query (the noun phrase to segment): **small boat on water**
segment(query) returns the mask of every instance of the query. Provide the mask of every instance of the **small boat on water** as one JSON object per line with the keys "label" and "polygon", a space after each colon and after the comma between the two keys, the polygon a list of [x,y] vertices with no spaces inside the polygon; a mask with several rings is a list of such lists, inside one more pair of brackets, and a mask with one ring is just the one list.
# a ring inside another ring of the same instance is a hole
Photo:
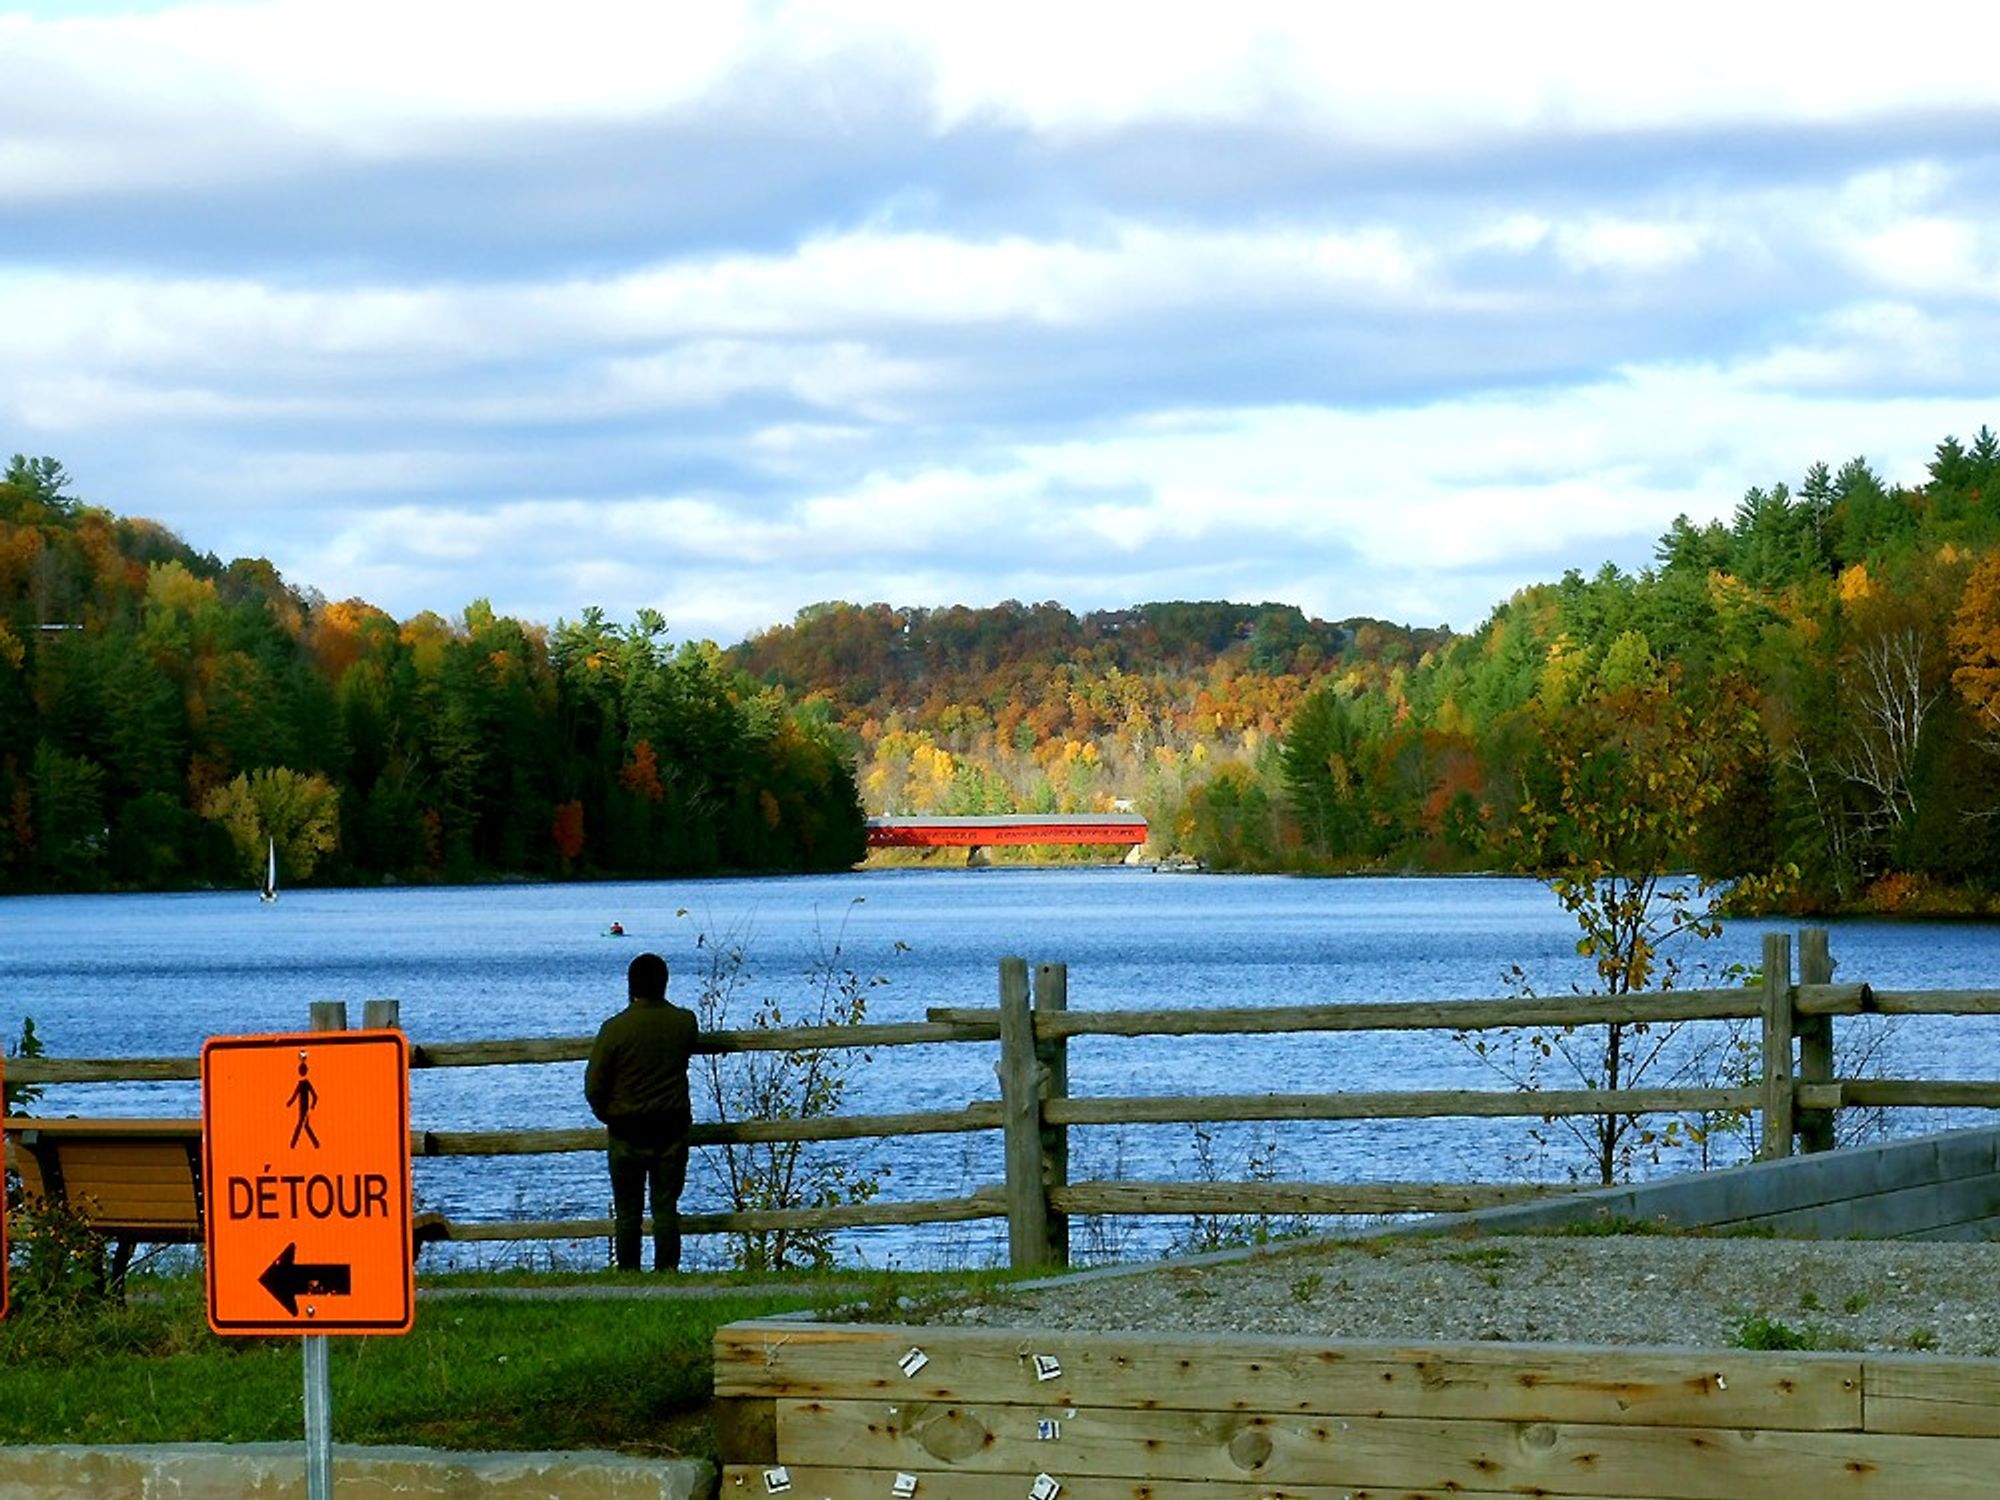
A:
{"label": "small boat on water", "polygon": [[273,903],[278,899],[277,866],[274,837],[267,840],[267,866],[263,885],[260,891],[260,901],[267,904]]}
{"label": "small boat on water", "polygon": [[622,937],[627,935],[621,921],[613,920],[607,930],[605,935],[611,937]]}
{"label": "small boat on water", "polygon": [[1203,861],[1196,857],[1176,852],[1161,860],[1153,866],[1153,873],[1203,873],[1206,867]]}

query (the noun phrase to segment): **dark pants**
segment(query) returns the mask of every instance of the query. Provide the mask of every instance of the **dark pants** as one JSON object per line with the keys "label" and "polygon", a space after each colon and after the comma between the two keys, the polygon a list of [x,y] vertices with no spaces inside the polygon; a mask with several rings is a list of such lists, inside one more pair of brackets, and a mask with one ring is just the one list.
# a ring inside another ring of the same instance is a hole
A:
{"label": "dark pants", "polygon": [[640,1270],[642,1224],[646,1194],[650,1188],[654,1225],[654,1270],[660,1271],[678,1270],[681,1248],[678,1200],[684,1185],[689,1149],[687,1137],[663,1145],[643,1145],[613,1137],[609,1141],[608,1162],[613,1194],[615,1259],[619,1270]]}

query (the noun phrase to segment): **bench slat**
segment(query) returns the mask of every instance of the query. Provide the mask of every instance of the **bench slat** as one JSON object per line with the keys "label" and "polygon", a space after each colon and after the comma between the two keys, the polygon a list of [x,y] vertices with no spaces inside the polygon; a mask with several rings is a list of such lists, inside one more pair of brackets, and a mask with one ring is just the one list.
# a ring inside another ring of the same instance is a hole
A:
{"label": "bench slat", "polygon": [[92,1203],[102,1216],[118,1216],[129,1210],[154,1214],[171,1210],[193,1222],[197,1221],[200,1199],[189,1184],[133,1184],[95,1183],[85,1179],[67,1184],[62,1198],[73,1204]]}
{"label": "bench slat", "polygon": [[95,1136],[108,1136],[125,1139],[144,1138],[199,1140],[202,1127],[198,1119],[164,1118],[138,1118],[10,1117],[4,1122],[8,1134],[38,1132],[50,1139],[85,1139]]}
{"label": "bench slat", "polygon": [[57,1147],[57,1156],[65,1176],[71,1173],[95,1173],[103,1175],[121,1175],[133,1179],[149,1178],[192,1180],[195,1170],[184,1150],[174,1147],[168,1155],[155,1152],[85,1151],[72,1146]]}
{"label": "bench slat", "polygon": [[192,1180],[193,1170],[184,1152],[175,1147],[172,1155],[144,1152],[120,1152],[116,1150],[85,1152],[71,1146],[58,1147],[58,1157],[65,1180],[72,1175],[90,1175],[110,1180],[144,1181],[149,1180]]}

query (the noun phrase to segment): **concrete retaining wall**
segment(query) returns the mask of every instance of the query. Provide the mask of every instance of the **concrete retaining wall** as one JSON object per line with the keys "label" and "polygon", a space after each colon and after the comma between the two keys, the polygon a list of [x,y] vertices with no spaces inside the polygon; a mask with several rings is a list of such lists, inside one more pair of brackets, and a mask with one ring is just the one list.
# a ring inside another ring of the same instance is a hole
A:
{"label": "concrete retaining wall", "polygon": [[1456,1228],[1519,1232],[1610,1217],[1664,1223],[1679,1227],[1764,1228],[1791,1238],[1981,1240],[2000,1237],[2000,1128],[1983,1127],[1588,1192],[1555,1199],[1430,1219],[1418,1227],[1425,1231]]}
{"label": "concrete retaining wall", "polygon": [[[2000,1127],[1982,1127],[1680,1176],[1649,1183],[1596,1189],[1513,1205],[1399,1222],[1361,1233],[1364,1238],[1456,1233],[1520,1233],[1607,1220],[1623,1220],[1682,1228],[1767,1229],[1782,1236],[1812,1239],[2000,1240]],[[1163,1261],[1101,1266],[1019,1284],[1022,1290],[1148,1273],[1165,1267],[1186,1268],[1229,1263],[1297,1248],[1301,1240],[1278,1240],[1266,1245],[1226,1249]],[[781,1318],[813,1321],[817,1314],[804,1311]],[[1352,1229],[1330,1236],[1344,1241],[1358,1237]]]}
{"label": "concrete retaining wall", "polygon": [[[385,1500],[389,1497],[447,1497],[452,1500],[704,1500],[715,1490],[714,1466],[699,1460],[646,1460],[599,1452],[519,1453],[454,1453],[416,1448],[335,1446],[334,1485],[340,1500]],[[303,1443],[0,1447],[0,1494],[13,1500],[231,1500],[304,1500],[306,1491]]]}

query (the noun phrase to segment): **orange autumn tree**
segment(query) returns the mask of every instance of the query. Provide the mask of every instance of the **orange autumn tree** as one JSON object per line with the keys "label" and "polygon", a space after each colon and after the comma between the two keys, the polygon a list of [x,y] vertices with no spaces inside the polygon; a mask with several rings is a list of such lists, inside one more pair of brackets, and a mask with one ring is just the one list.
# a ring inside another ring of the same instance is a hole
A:
{"label": "orange autumn tree", "polygon": [[649,739],[640,738],[633,745],[630,759],[619,773],[620,784],[627,790],[649,802],[658,803],[664,798],[664,789],[660,781],[658,755]]}
{"label": "orange autumn tree", "polygon": [[573,799],[558,805],[551,827],[551,836],[565,864],[573,863],[581,854],[585,843],[585,821],[583,804],[579,800]]}

